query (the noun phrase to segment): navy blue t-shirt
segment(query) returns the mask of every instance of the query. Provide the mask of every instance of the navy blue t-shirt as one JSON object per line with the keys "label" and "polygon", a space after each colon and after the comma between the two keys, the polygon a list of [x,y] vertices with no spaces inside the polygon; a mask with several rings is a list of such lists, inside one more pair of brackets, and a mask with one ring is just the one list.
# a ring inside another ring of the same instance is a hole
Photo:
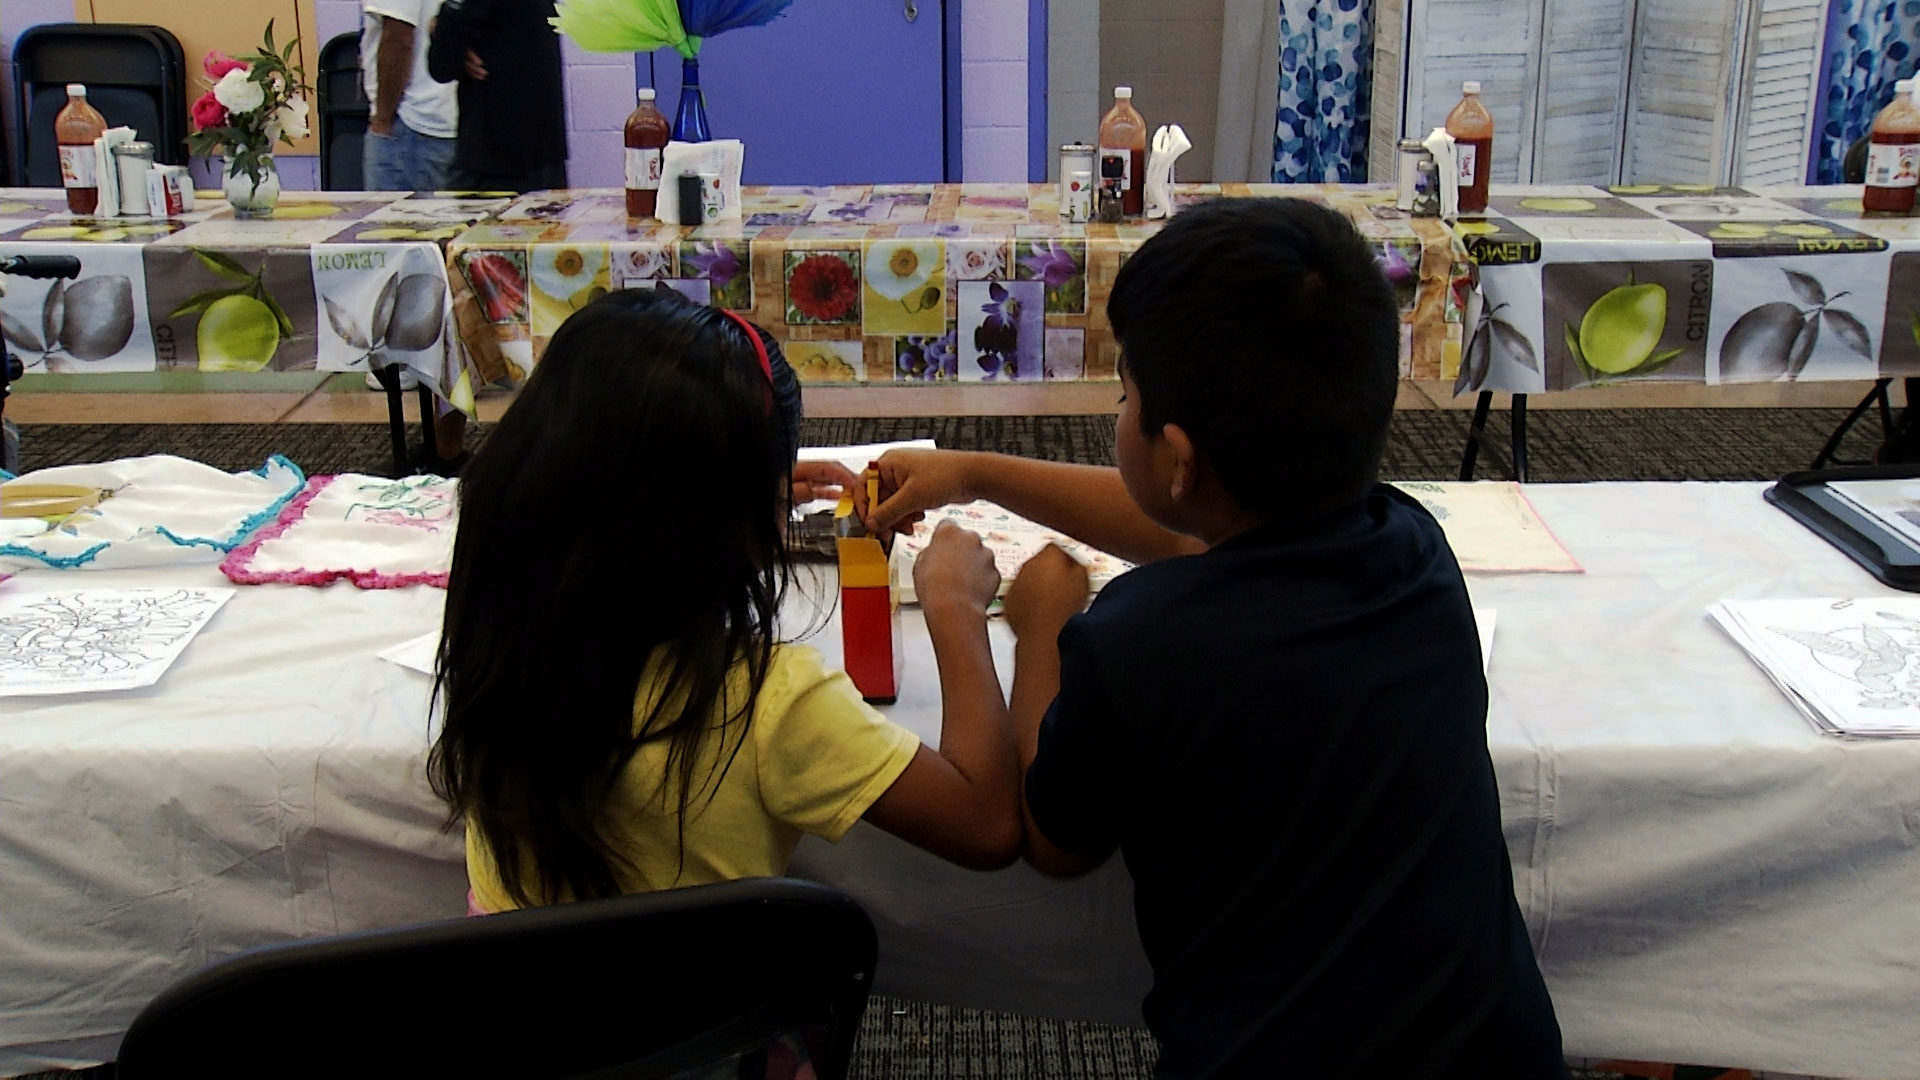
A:
{"label": "navy blue t-shirt", "polygon": [[1052,843],[1090,858],[1121,850],[1134,880],[1137,928],[1156,977],[1143,1011],[1160,1045],[1163,1077],[1229,1076],[1563,1078],[1559,1028],[1515,901],[1485,729],[1487,692],[1471,606],[1459,568],[1439,526],[1413,499],[1380,485],[1361,501],[1309,522],[1264,525],[1199,555],[1150,564],[1123,575],[1061,633],[1062,687],[1044,722],[1026,788],[1035,822]]}

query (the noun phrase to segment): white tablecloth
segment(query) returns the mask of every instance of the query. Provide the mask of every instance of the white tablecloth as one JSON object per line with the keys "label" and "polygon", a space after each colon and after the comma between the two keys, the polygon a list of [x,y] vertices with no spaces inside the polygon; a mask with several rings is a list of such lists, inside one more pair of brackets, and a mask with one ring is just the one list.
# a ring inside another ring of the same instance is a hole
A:
{"label": "white tablecloth", "polygon": [[[1720,597],[1882,595],[1886,590],[1761,499],[1762,484],[1532,486],[1529,496],[1588,573],[1471,578],[1476,604],[1498,610],[1489,730],[1519,894],[1572,1053],[1718,1063],[1840,1076],[1920,1076],[1920,741],[1849,745],[1817,735],[1703,612]],[[0,701],[0,1074],[106,1058],[144,1001],[200,964],[266,942],[460,915],[465,900],[460,841],[438,831],[442,811],[424,785],[427,679],[375,658],[376,652],[433,627],[443,598],[436,589],[369,590],[243,588],[156,688],[117,695]],[[1133,1021],[1148,975],[1133,934],[1128,880],[1117,860],[1085,880],[1055,883],[1022,868],[988,876],[955,869],[862,825],[839,846],[804,842],[793,869],[850,891],[871,910],[883,936],[878,990],[948,1002],[1121,1022]],[[909,611],[906,692],[891,714],[930,741],[938,736],[937,684],[925,635]],[[211,568],[90,574],[80,585],[223,584]],[[837,657],[837,629],[829,622],[814,642]],[[996,624],[995,643],[1005,676],[1011,638]]]}

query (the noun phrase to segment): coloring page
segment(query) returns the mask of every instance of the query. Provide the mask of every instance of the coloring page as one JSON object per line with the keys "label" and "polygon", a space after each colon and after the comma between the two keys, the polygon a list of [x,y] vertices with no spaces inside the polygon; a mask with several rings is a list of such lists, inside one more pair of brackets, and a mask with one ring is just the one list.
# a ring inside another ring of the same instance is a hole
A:
{"label": "coloring page", "polygon": [[930,511],[913,534],[900,534],[895,540],[895,558],[900,560],[899,571],[902,602],[915,603],[911,571],[913,562],[943,520],[948,520],[981,536],[986,546],[993,552],[1002,580],[999,594],[1003,596],[1026,561],[1050,543],[1058,545],[1088,568],[1093,593],[1097,593],[1112,579],[1132,568],[1132,564],[1087,546],[984,500]]}
{"label": "coloring page", "polygon": [[41,591],[0,594],[0,696],[24,696],[132,689],[153,685],[235,591],[227,588],[126,588],[60,592]]}
{"label": "coloring page", "polygon": [[1824,730],[1853,734],[1920,734],[1920,598],[1728,600],[1709,612],[1740,642],[1773,680]]}

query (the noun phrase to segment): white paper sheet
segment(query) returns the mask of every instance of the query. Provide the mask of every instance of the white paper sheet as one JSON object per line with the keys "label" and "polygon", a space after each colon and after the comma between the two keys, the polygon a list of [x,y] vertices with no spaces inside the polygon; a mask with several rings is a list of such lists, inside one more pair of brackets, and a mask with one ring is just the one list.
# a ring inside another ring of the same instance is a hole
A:
{"label": "white paper sheet", "polygon": [[1728,632],[1814,726],[1827,734],[1920,737],[1920,598],[1881,598],[1859,599],[1726,600],[1709,607],[1708,615]]}
{"label": "white paper sheet", "polygon": [[[930,439],[843,446],[805,447],[798,449],[797,458],[802,461],[834,461],[842,464],[857,475],[888,451],[896,449],[936,449],[936,442]],[[832,508],[835,504],[834,500],[817,500],[794,507],[796,513],[804,514]]]}
{"label": "white paper sheet", "polygon": [[1557,540],[1527,500],[1520,485],[1510,482],[1399,482],[1394,485],[1417,500],[1438,520],[1464,572],[1581,572],[1581,566]]}
{"label": "white paper sheet", "polygon": [[28,696],[132,689],[153,685],[234,592],[231,588],[129,588],[74,591],[0,592],[0,696]]}
{"label": "white paper sheet", "polygon": [[1842,481],[1828,483],[1827,488],[1843,501],[1851,504],[1872,520],[1883,525],[1915,547],[1920,549],[1920,481],[1889,479],[1885,480]]}
{"label": "white paper sheet", "polygon": [[1483,662],[1483,675],[1489,673],[1497,613],[1494,609],[1476,608],[1472,610],[1475,617]]}
{"label": "white paper sheet", "polygon": [[918,602],[912,581],[912,564],[942,521],[950,521],[981,536],[994,557],[1002,579],[998,595],[1004,596],[1022,566],[1048,544],[1057,544],[1088,568],[1093,593],[1098,593],[1110,580],[1133,568],[1133,564],[1090,547],[990,502],[982,501],[930,510],[914,533],[896,536],[893,552],[900,585],[900,600],[905,603]]}
{"label": "white paper sheet", "polygon": [[379,658],[432,677],[441,634],[437,629],[389,648],[377,654]]}

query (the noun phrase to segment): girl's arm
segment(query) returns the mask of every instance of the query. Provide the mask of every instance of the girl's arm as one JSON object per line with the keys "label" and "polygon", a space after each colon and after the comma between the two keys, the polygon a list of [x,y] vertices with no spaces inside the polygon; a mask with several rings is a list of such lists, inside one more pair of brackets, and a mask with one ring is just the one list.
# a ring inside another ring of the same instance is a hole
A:
{"label": "girl's arm", "polygon": [[917,560],[914,575],[939,669],[944,723],[938,753],[922,744],[905,771],[865,812],[866,821],[952,862],[973,869],[1000,869],[1018,859],[1023,843],[1019,764],[1012,727],[990,650],[985,613],[998,588],[999,578],[992,556],[973,533],[945,524]]}
{"label": "girl's arm", "polygon": [[878,532],[917,522],[924,511],[983,498],[1098,549],[1138,564],[1205,550],[1205,543],[1162,527],[1147,516],[1130,497],[1116,469],[1036,460],[989,453],[904,449],[890,451],[879,460],[882,500],[871,512],[869,527]]}

